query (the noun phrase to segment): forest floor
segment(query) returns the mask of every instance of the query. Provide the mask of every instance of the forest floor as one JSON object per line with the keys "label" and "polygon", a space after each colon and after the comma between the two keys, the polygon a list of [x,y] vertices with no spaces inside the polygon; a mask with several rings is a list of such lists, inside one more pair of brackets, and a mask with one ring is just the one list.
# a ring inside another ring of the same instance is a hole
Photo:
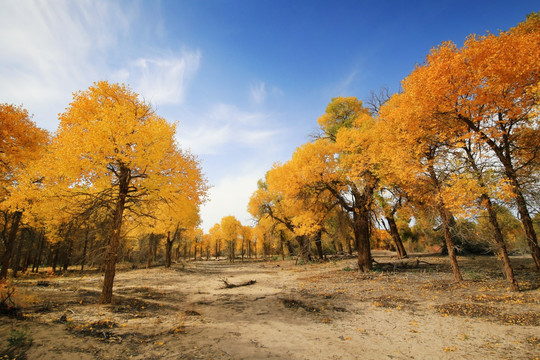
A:
{"label": "forest floor", "polygon": [[[119,271],[114,282],[115,304],[98,305],[102,276],[96,272],[69,272],[61,276],[30,275],[16,279],[17,297],[28,303],[18,317],[0,316],[0,358],[41,359],[391,359],[537,359],[540,355],[540,280],[530,257],[511,257],[522,292],[509,292],[496,259],[492,257],[462,257],[458,258],[465,280],[461,283],[454,283],[447,257],[419,255],[401,262],[387,252],[374,252],[378,269],[367,274],[354,271],[356,260],[351,258],[297,266],[293,261],[255,261],[231,264],[224,260],[188,262],[184,267],[178,264],[169,269],[161,267]],[[238,285],[254,280],[250,285],[226,288],[223,280]]]}

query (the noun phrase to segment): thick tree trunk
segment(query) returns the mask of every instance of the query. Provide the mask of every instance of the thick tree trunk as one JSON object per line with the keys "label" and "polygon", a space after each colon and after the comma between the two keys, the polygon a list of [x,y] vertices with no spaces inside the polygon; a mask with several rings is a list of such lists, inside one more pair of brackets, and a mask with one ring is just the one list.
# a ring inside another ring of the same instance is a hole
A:
{"label": "thick tree trunk", "polygon": [[318,231],[315,235],[314,241],[315,241],[316,246],[318,254],[320,260],[322,260],[324,259],[324,255],[322,245],[322,239],[321,241],[322,235],[322,231]]}
{"label": "thick tree trunk", "polygon": [[289,257],[290,256],[294,256],[294,249],[292,244],[290,240],[287,240],[286,243],[287,248],[288,252]]}
{"label": "thick tree trunk", "polygon": [[371,270],[373,266],[373,264],[370,247],[370,230],[369,215],[366,210],[359,214],[355,213],[353,216],[354,226],[354,233],[356,242],[356,246],[358,259],[358,267],[359,271],[363,272],[367,272]]}
{"label": "thick tree trunk", "polygon": [[21,257],[24,240],[24,235],[25,231],[24,231],[20,233],[19,240],[17,243],[17,247],[11,263],[12,273],[12,278],[16,278],[20,269],[20,259]]}
{"label": "thick tree trunk", "polygon": [[52,272],[55,273],[58,262],[59,255],[60,249],[58,245],[58,243],[54,248],[52,263],[51,268],[52,266]]}
{"label": "thick tree trunk", "polygon": [[118,184],[119,182],[118,196],[113,217],[112,228],[112,232],[107,249],[105,263],[105,271],[102,292],[100,298],[100,304],[110,304],[112,301],[113,289],[113,285],[115,274],[115,269],[117,258],[124,210],[130,183],[130,170],[121,164],[119,172]]}
{"label": "thick tree trunk", "polygon": [[63,271],[65,272],[67,271],[70,264],[71,253],[72,251],[73,241],[71,240],[67,240],[66,243],[66,250],[64,253]]}
{"label": "thick tree trunk", "polygon": [[311,261],[311,251],[310,242],[307,236],[296,236],[296,239],[299,245],[299,252],[298,256],[299,260],[303,262],[304,263]]}
{"label": "thick tree trunk", "polygon": [[394,218],[393,215],[391,215],[386,217],[386,219],[389,225],[389,231],[391,236],[393,240],[397,251],[398,257],[399,258],[405,258],[407,257],[407,253],[403,244]]}
{"label": "thick tree trunk", "polygon": [[5,250],[2,259],[2,267],[0,271],[0,281],[1,281],[7,278],[8,270],[11,260],[13,249],[15,243],[20,222],[22,215],[22,211],[15,211],[12,215],[10,228],[6,238],[4,240]]}

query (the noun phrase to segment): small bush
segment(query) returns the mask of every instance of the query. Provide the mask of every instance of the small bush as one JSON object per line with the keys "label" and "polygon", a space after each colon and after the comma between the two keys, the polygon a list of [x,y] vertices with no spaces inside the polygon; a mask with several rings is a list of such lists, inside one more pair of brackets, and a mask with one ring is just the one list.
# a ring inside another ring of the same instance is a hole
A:
{"label": "small bush", "polygon": [[15,329],[11,329],[10,335],[8,339],[8,343],[10,347],[18,347],[25,343],[28,338],[28,328],[26,327],[21,330]]}

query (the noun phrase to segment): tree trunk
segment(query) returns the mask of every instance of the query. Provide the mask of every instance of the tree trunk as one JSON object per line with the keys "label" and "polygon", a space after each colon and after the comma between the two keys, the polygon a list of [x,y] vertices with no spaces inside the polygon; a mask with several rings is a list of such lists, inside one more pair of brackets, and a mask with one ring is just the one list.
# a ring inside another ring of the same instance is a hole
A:
{"label": "tree trunk", "polygon": [[318,231],[315,235],[315,238],[314,238],[318,254],[320,260],[322,260],[324,259],[324,255],[322,247],[322,239],[321,241],[322,235],[322,231]]}
{"label": "tree trunk", "polygon": [[244,237],[242,238],[241,249],[241,259],[242,263],[244,261],[245,241]]}
{"label": "tree trunk", "polygon": [[282,257],[282,261],[283,260],[285,259],[284,248],[285,239],[284,232],[282,231],[280,231],[280,249]]}
{"label": "tree trunk", "polygon": [[[513,270],[509,258],[506,244],[504,240],[494,208],[490,198],[487,193],[483,193],[480,198],[482,204],[487,210],[489,217],[489,221],[493,229],[495,241],[499,251],[499,254],[503,262],[503,265],[505,276],[510,285],[511,291],[519,291],[519,287],[514,275]],[[470,165],[474,171],[479,182],[483,189],[485,188],[485,184],[483,180],[483,175],[476,162],[470,147],[464,147]]]}
{"label": "tree trunk", "polygon": [[83,252],[81,260],[81,267],[80,272],[83,272],[86,260],[87,251],[89,235],[89,229],[88,227],[86,228],[84,244],[83,248]]}
{"label": "tree trunk", "polygon": [[72,251],[73,242],[71,239],[66,241],[66,251],[64,252],[64,256],[63,271],[65,272],[67,271],[70,264],[71,253]]}
{"label": "tree trunk", "polygon": [[351,244],[353,239],[349,236],[346,236],[345,240],[347,245],[347,246],[348,253],[351,257],[353,253],[353,249]]}
{"label": "tree trunk", "polygon": [[153,246],[152,246],[154,234],[153,233],[149,235],[148,240],[147,256],[147,260],[146,269],[150,269],[152,264],[153,251],[152,253]]}
{"label": "tree trunk", "polygon": [[357,252],[358,258],[358,267],[359,271],[363,272],[367,272],[371,270],[373,265],[372,262],[372,258],[370,248],[370,239],[369,218],[368,213],[364,211],[360,214],[355,213],[353,216],[354,224],[354,232],[356,243]]}
{"label": "tree trunk", "polygon": [[165,267],[168,268],[171,266],[171,255],[174,238],[171,239],[170,234],[170,232],[167,232],[165,258]]}
{"label": "tree trunk", "polygon": [[21,231],[21,232],[15,253],[12,259],[11,267],[12,269],[12,278],[16,278],[20,269],[20,261],[24,240],[24,233],[27,231]]}
{"label": "tree trunk", "polygon": [[453,272],[454,278],[456,282],[463,280],[461,273],[458,266],[454,243],[452,237],[450,228],[451,226],[451,222],[455,221],[451,213],[447,210],[443,200],[440,193],[441,189],[441,185],[438,178],[434,168],[431,164],[428,168],[429,174],[435,190],[437,193],[437,208],[441,217],[445,241],[447,248]]}
{"label": "tree trunk", "polygon": [[537,236],[527,206],[526,201],[521,190],[521,187],[514,173],[508,174],[507,170],[507,175],[509,178],[512,174],[514,176],[510,178],[511,183],[512,183],[519,214],[522,223],[525,230],[526,235],[528,244],[531,251],[532,259],[533,257],[536,267],[537,271],[540,271],[540,248],[537,240]]}
{"label": "tree trunk", "polygon": [[43,229],[40,233],[39,247],[37,255],[35,259],[34,258],[34,263],[32,268],[32,272],[36,273],[39,271],[39,267],[41,263],[41,259],[43,251],[45,240],[44,232]]}
{"label": "tree trunk", "polygon": [[291,240],[287,240],[286,243],[288,251],[289,256],[294,256],[294,249],[290,241]]}
{"label": "tree trunk", "polygon": [[56,272],[56,268],[58,263],[59,253],[60,251],[58,243],[54,248],[52,263],[51,268],[52,266],[52,272],[54,273]]}
{"label": "tree trunk", "polygon": [[505,241],[504,240],[494,208],[490,199],[485,193],[481,197],[482,202],[488,211],[490,224],[493,228],[495,241],[498,247],[500,257],[503,261],[504,270],[505,276],[510,285],[512,291],[519,291],[519,287],[517,282],[514,276],[513,269],[511,265]]}
{"label": "tree trunk", "polygon": [[449,212],[445,207],[442,199],[439,199],[439,210],[442,222],[445,240],[452,268],[455,281],[462,281],[463,279],[458,265],[457,258],[453,241],[450,229],[449,218]]}
{"label": "tree trunk", "polygon": [[398,258],[405,258],[407,257],[407,253],[403,244],[393,215],[388,215],[386,219],[389,225],[389,231],[396,247]]}
{"label": "tree trunk", "polygon": [[299,245],[299,253],[298,255],[300,260],[304,263],[311,261],[311,254],[310,243],[309,239],[305,236],[296,236],[296,240],[298,241]]}
{"label": "tree trunk", "polygon": [[7,278],[8,270],[10,263],[14,245],[16,240],[17,233],[22,215],[22,211],[15,211],[12,215],[10,228],[6,238],[4,240],[5,246],[5,250],[2,259],[2,267],[0,271],[0,281],[1,281]]}
{"label": "tree trunk", "polygon": [[105,263],[105,272],[102,292],[100,298],[100,304],[110,304],[112,301],[113,289],[113,285],[115,274],[115,269],[120,238],[124,210],[130,182],[130,171],[122,163],[119,170],[120,172],[118,180],[119,187],[118,192],[118,196],[113,217],[112,228],[112,232],[107,249]]}

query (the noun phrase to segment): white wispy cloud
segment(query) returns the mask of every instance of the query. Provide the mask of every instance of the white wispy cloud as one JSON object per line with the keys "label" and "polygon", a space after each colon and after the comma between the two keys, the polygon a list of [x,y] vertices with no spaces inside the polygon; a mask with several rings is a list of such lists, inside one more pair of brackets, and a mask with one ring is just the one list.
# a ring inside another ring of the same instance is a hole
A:
{"label": "white wispy cloud", "polygon": [[250,95],[253,101],[259,104],[263,103],[266,98],[267,94],[266,88],[264,82],[259,82],[259,83],[252,85],[250,89]]}
{"label": "white wispy cloud", "polygon": [[44,117],[36,120],[47,122],[44,126],[55,129],[57,113],[67,105],[72,92],[89,85],[99,77],[108,50],[115,47],[119,41],[129,30],[133,13],[127,9],[122,9],[118,4],[104,1],[4,1],[0,13],[0,46],[2,53],[0,60],[0,96],[4,101],[26,105],[31,112],[35,112]]}
{"label": "white wispy cloud", "polygon": [[188,51],[183,50],[179,55],[173,55],[149,58],[140,58],[135,61],[131,69],[128,80],[133,79],[134,88],[144,91],[145,96],[153,103],[162,104],[177,104],[182,103],[185,95],[187,84],[195,75],[199,67],[201,56],[200,50]]}
{"label": "white wispy cloud", "polygon": [[52,1],[27,0],[23,1],[3,1],[0,13],[0,47],[2,51],[0,58],[0,97],[3,102],[22,104],[32,113],[36,115],[34,119],[41,126],[54,131],[58,123],[57,116],[70,102],[74,91],[85,89],[95,81],[104,80],[127,83],[139,94],[156,105],[181,103],[185,96],[187,86],[198,70],[202,55],[199,50],[167,49],[154,46],[148,37],[159,36],[159,28],[141,21],[142,14],[136,2],[123,3],[100,0],[58,0]]}
{"label": "white wispy cloud", "polygon": [[271,146],[275,138],[282,130],[274,129],[269,124],[270,115],[262,112],[251,112],[240,110],[235,106],[228,104],[215,104],[207,113],[200,115],[198,119],[190,119],[189,123],[180,121],[178,140],[182,147],[190,148],[195,154],[213,154],[222,153],[225,147],[232,145],[249,148],[258,148]]}

